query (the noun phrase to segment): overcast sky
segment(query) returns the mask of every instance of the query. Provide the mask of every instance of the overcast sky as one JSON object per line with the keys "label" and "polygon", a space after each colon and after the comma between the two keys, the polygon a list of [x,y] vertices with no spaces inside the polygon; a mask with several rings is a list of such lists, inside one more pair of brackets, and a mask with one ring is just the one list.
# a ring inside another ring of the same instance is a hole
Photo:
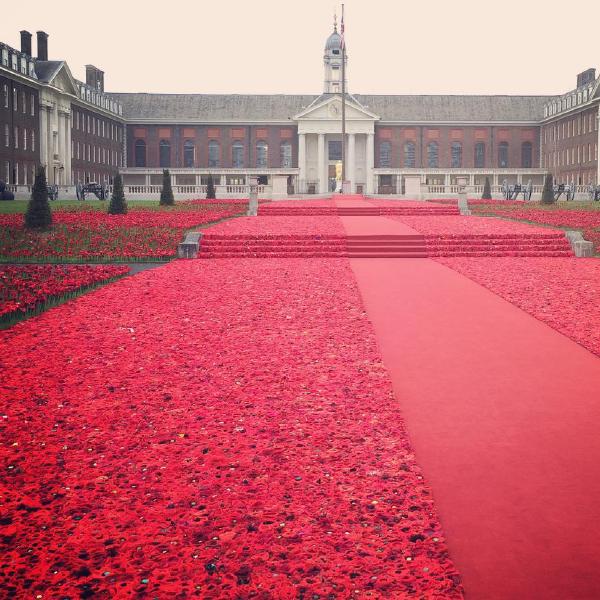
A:
{"label": "overcast sky", "polygon": [[[85,79],[84,65],[91,63],[106,71],[106,91],[193,93],[321,93],[323,76],[322,61],[324,43],[332,28],[333,12],[341,6],[330,0],[170,0],[166,2],[130,0],[86,2],[79,0],[31,0],[17,10],[2,11],[2,41],[19,48],[19,30],[45,30],[49,35],[49,59],[66,59],[76,78]],[[504,0],[490,3],[483,0],[346,0],[346,34],[349,56],[349,91],[368,94],[550,94],[566,92],[574,87],[577,73],[591,67],[600,67],[598,28],[600,20],[600,0],[572,0],[561,4],[560,12],[547,0]]]}

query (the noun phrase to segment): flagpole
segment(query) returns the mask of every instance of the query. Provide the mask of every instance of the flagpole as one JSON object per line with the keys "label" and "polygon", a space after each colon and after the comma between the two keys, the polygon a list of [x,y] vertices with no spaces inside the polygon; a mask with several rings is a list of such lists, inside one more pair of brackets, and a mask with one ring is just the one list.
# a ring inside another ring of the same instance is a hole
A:
{"label": "flagpole", "polygon": [[345,59],[345,50],[344,27],[344,4],[342,4],[341,28],[342,48],[342,108],[341,112],[342,118],[342,193],[344,189],[344,183],[346,179],[346,129],[345,106],[345,98],[346,92],[345,88],[346,84],[345,67],[346,60]]}

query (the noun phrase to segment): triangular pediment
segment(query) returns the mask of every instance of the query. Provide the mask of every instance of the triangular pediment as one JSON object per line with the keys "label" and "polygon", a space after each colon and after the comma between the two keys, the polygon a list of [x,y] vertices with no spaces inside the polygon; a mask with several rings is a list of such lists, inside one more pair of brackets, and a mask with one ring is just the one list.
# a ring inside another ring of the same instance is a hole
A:
{"label": "triangular pediment", "polygon": [[[294,117],[294,120],[326,120],[328,121],[341,119],[342,103],[342,99],[341,95],[326,95],[318,98],[309,106],[300,113]],[[345,110],[347,121],[369,121],[380,120],[379,116],[369,111],[352,97],[347,97]]]}
{"label": "triangular pediment", "polygon": [[77,87],[75,82],[66,63],[62,63],[50,81],[49,84],[67,94],[78,95]]}

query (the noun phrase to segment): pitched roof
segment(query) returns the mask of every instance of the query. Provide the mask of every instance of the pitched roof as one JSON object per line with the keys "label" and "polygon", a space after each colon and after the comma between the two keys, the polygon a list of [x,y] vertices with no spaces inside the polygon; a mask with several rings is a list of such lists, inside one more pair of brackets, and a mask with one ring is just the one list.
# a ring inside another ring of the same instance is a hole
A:
{"label": "pitched roof", "polygon": [[64,61],[44,61],[36,60],[34,64],[35,66],[35,70],[38,80],[45,83],[50,83],[54,78],[64,63]]}
{"label": "pitched roof", "polygon": [[229,121],[233,122],[274,121],[284,121],[294,116],[315,99],[315,95],[258,95],[216,94],[160,94],[138,93],[112,93],[111,96],[122,103],[124,118],[132,120],[138,119],[143,120],[152,119],[177,121]]}
{"label": "pitched roof", "polygon": [[[321,96],[315,95],[265,95],[113,93],[109,95],[123,104],[123,116],[129,120],[153,120],[177,122],[270,122],[286,121],[302,111]],[[399,95],[368,95],[354,94],[354,98],[371,112],[380,116],[382,121],[419,122],[527,122],[538,121],[543,118],[543,105],[555,96],[517,96]]]}
{"label": "pitched roof", "polygon": [[419,121],[449,122],[538,121],[543,118],[543,105],[554,96],[498,96],[464,95],[367,95],[356,94],[356,98],[370,111],[380,115],[383,121]]}

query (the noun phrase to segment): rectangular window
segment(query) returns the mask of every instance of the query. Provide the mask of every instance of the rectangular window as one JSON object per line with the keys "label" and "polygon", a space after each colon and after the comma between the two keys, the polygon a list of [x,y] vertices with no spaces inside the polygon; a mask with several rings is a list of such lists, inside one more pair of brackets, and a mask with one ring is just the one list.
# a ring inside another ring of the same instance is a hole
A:
{"label": "rectangular window", "polygon": [[335,161],[342,160],[342,141],[328,141],[328,161]]}
{"label": "rectangular window", "polygon": [[31,132],[31,151],[34,152],[35,150],[35,132],[33,129]]}
{"label": "rectangular window", "polygon": [[10,128],[8,124],[5,124],[4,128],[5,146],[5,147],[9,147],[10,143]]}
{"label": "rectangular window", "polygon": [[30,110],[31,116],[35,116],[35,94],[32,93],[31,98],[31,105]]}
{"label": "rectangular window", "polygon": [[13,110],[16,111],[17,111],[18,107],[18,92],[16,88],[13,88]]}
{"label": "rectangular window", "polygon": [[19,132],[18,127],[15,126],[14,129],[14,146],[17,150],[19,147]]}

